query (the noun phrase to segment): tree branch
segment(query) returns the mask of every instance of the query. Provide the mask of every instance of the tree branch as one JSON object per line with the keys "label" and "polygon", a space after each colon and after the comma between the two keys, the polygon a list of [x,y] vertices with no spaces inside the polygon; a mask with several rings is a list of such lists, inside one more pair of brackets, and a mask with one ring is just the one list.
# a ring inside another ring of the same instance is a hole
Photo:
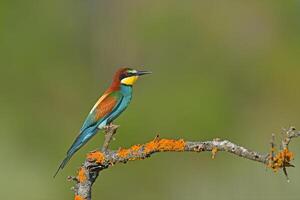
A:
{"label": "tree branch", "polygon": [[118,128],[120,127],[117,125],[110,124],[110,125],[105,127],[105,138],[103,146],[101,151],[104,152],[108,149],[110,143],[113,138],[113,137],[116,133]]}
{"label": "tree branch", "polygon": [[201,152],[208,151],[212,152],[212,157],[213,159],[218,151],[224,151],[238,156],[247,159],[259,162],[276,171],[282,168],[287,178],[288,178],[286,167],[294,167],[290,162],[293,158],[293,153],[289,151],[288,146],[292,139],[300,136],[300,131],[297,131],[292,127],[284,131],[281,143],[281,149],[276,153],[274,138],[272,134],[271,149],[270,153],[261,153],[250,150],[244,147],[231,142],[227,140],[215,139],[211,141],[186,141],[182,139],[175,140],[173,139],[162,139],[158,136],[153,140],[147,143],[140,145],[135,145],[127,149],[109,150],[108,147],[110,142],[119,126],[111,125],[105,129],[105,141],[101,151],[97,150],[88,154],[86,159],[79,170],[76,178],[70,178],[76,181],[74,190],[75,192],[75,200],[91,200],[91,194],[92,186],[101,171],[118,163],[127,163],[128,161],[141,160],[150,157],[152,154],[160,152]]}

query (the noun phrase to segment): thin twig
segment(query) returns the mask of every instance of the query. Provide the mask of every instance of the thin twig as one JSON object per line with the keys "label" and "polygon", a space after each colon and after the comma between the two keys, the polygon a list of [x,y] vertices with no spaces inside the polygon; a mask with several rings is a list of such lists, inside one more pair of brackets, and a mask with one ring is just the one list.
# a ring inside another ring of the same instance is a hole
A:
{"label": "thin twig", "polygon": [[111,125],[106,126],[104,130],[105,134],[105,138],[102,149],[101,151],[104,152],[108,149],[110,143],[113,138],[113,137],[116,133],[118,128],[120,127],[117,125],[109,124]]}

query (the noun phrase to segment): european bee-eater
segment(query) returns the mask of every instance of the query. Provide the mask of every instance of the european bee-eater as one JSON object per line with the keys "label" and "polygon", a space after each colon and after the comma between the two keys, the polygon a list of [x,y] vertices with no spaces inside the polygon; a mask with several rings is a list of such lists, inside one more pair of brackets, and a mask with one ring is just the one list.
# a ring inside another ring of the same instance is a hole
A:
{"label": "european bee-eater", "polygon": [[137,81],[138,77],[144,75],[149,74],[152,72],[144,71],[140,71],[128,68],[121,68],[115,73],[112,84],[110,86],[99,99],[93,107],[88,115],[81,128],[79,134],[67,152],[65,159],[61,163],[59,167],[54,176],[55,177],[59,171],[59,170],[64,168],[67,163],[74,154],[76,152],[85,144],[101,129],[113,122],[128,106],[132,98],[132,88],[133,84]]}

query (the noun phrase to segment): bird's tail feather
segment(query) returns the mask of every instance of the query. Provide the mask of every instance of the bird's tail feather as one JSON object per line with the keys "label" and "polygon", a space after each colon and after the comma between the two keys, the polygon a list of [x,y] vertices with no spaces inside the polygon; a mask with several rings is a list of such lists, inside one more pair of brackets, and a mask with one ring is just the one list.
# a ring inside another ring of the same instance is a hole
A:
{"label": "bird's tail feather", "polygon": [[89,140],[92,136],[96,134],[97,131],[96,126],[95,127],[91,127],[87,129],[80,133],[78,137],[76,138],[74,142],[70,148],[67,153],[67,155],[63,161],[62,161],[53,177],[55,178],[55,177],[61,169],[63,169],[68,162],[75,153]]}
{"label": "bird's tail feather", "polygon": [[64,168],[66,164],[67,164],[71,157],[71,155],[67,155],[63,161],[62,161],[54,175],[53,178],[55,178],[59,171]]}
{"label": "bird's tail feather", "polygon": [[74,143],[67,153],[66,157],[64,159],[59,166],[53,177],[55,178],[59,171],[65,167],[68,162],[71,158],[76,152],[83,144],[80,144],[74,145]]}

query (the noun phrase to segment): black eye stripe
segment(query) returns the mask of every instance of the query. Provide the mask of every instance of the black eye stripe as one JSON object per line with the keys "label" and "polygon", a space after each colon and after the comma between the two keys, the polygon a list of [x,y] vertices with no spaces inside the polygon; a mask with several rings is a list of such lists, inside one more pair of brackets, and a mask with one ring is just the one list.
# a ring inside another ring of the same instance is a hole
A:
{"label": "black eye stripe", "polygon": [[126,73],[122,73],[119,78],[121,80],[127,77],[127,74]]}
{"label": "black eye stripe", "polygon": [[120,75],[120,80],[122,80],[122,79],[136,75],[135,73],[131,72],[125,72]]}

